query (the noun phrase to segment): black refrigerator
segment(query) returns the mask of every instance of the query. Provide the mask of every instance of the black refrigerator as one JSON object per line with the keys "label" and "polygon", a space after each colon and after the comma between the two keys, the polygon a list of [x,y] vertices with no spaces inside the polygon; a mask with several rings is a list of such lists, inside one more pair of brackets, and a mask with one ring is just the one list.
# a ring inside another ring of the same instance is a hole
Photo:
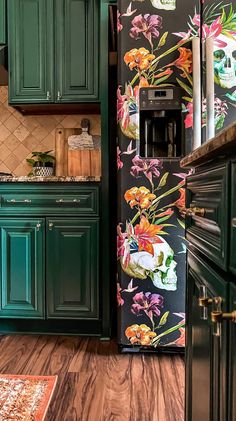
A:
{"label": "black refrigerator", "polygon": [[117,106],[118,137],[117,148],[118,194],[117,261],[118,342],[123,351],[156,351],[181,352],[185,346],[185,298],[186,250],[184,213],[185,209],[185,179],[188,172],[181,169],[179,164],[181,157],[212,137],[235,119],[236,90],[236,7],[226,2],[183,0],[120,0],[118,4],[117,22],[118,42],[118,73]]}

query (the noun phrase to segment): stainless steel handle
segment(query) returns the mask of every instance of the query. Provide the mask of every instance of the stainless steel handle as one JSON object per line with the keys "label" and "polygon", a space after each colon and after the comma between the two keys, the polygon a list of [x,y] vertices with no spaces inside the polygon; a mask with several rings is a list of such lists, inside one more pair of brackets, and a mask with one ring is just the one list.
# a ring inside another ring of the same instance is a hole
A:
{"label": "stainless steel handle", "polygon": [[79,199],[67,200],[62,199],[58,199],[57,201],[56,199],[56,203],[62,203],[62,204],[64,203],[69,204],[80,203],[80,200]]}
{"label": "stainless steel handle", "polygon": [[39,231],[41,227],[41,223],[37,223],[36,226],[36,231]]}
{"label": "stainless steel handle", "polygon": [[231,227],[236,228],[236,217],[234,217],[233,219],[232,217],[231,224],[233,226]]}
{"label": "stainless steel handle", "polygon": [[16,204],[23,203],[31,203],[31,200],[29,199],[19,200],[13,199],[9,199],[5,201],[8,203],[12,203]]}
{"label": "stainless steel handle", "polygon": [[214,50],[214,41],[213,37],[208,37],[210,38],[206,38],[205,44],[206,50],[206,99],[207,113],[206,120],[207,118],[206,125],[206,140],[209,140],[215,136],[215,114],[214,99],[215,94],[214,89],[214,56],[213,58]]}
{"label": "stainless steel handle", "polygon": [[53,223],[51,222],[49,222],[48,227],[51,232],[53,228]]}
{"label": "stainless steel handle", "polygon": [[47,91],[47,92],[46,96],[47,94],[46,99],[49,101],[51,99],[51,95],[49,91]]}
{"label": "stainless steel handle", "polygon": [[192,41],[192,50],[193,72],[193,150],[201,146],[201,119],[202,121],[201,114],[201,68],[200,45],[200,37],[194,37]]}
{"label": "stainless steel handle", "polygon": [[207,320],[208,318],[208,307],[212,302],[212,298],[211,300],[208,296],[207,298],[207,287],[202,285],[200,287],[200,296],[198,300],[198,304],[200,308],[200,318],[203,320]]}
{"label": "stainless steel handle", "polygon": [[58,91],[57,96],[57,100],[60,101],[61,100],[62,96],[60,92],[61,91]]}

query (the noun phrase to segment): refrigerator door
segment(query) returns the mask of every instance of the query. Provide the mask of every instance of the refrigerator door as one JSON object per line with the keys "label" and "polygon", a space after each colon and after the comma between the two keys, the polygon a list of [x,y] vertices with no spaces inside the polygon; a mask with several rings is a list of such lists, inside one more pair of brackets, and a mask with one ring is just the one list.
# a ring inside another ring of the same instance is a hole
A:
{"label": "refrigerator door", "polygon": [[[184,236],[184,220],[181,215],[181,211],[185,206],[185,191],[184,187],[186,172],[179,168],[179,158],[161,158],[157,156],[150,158],[141,158],[138,154],[139,140],[139,88],[146,87],[167,88],[175,85],[182,88],[183,130],[178,139],[179,144],[186,140],[185,149],[188,153],[192,149],[193,117],[193,92],[192,69],[192,38],[200,34],[200,15],[198,2],[187,0],[152,0],[140,1],[120,0],[118,7],[118,72],[119,76],[117,94],[118,142],[117,146],[118,194],[117,256],[118,260],[117,289],[118,313],[119,317],[118,340],[123,349],[168,350],[179,351],[185,347],[185,294],[186,246]],[[189,16],[196,22],[196,26],[189,25]]]}
{"label": "refrigerator door", "polygon": [[220,131],[228,126],[235,121],[236,93],[236,7],[235,2],[209,0],[205,0],[202,4],[202,33],[203,69],[203,93],[202,112],[203,142],[211,138]]}

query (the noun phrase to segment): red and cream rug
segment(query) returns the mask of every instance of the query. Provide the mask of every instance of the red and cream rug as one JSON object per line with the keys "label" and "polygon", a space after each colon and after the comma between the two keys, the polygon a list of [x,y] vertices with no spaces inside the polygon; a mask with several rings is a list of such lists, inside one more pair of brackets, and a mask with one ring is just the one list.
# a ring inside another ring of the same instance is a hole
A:
{"label": "red and cream rug", "polygon": [[13,375],[4,375],[0,374],[0,421],[43,421],[44,419],[56,385],[57,376],[35,376]]}

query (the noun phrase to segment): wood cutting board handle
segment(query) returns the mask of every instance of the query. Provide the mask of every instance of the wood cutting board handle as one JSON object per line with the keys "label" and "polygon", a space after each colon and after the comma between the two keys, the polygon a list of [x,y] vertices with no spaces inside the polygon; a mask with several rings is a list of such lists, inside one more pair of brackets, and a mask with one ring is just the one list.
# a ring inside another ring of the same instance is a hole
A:
{"label": "wood cutting board handle", "polygon": [[56,174],[57,176],[61,176],[65,175],[64,172],[64,151],[65,147],[64,134],[64,130],[60,128],[58,129],[56,129],[56,137],[55,148],[56,168]]}

